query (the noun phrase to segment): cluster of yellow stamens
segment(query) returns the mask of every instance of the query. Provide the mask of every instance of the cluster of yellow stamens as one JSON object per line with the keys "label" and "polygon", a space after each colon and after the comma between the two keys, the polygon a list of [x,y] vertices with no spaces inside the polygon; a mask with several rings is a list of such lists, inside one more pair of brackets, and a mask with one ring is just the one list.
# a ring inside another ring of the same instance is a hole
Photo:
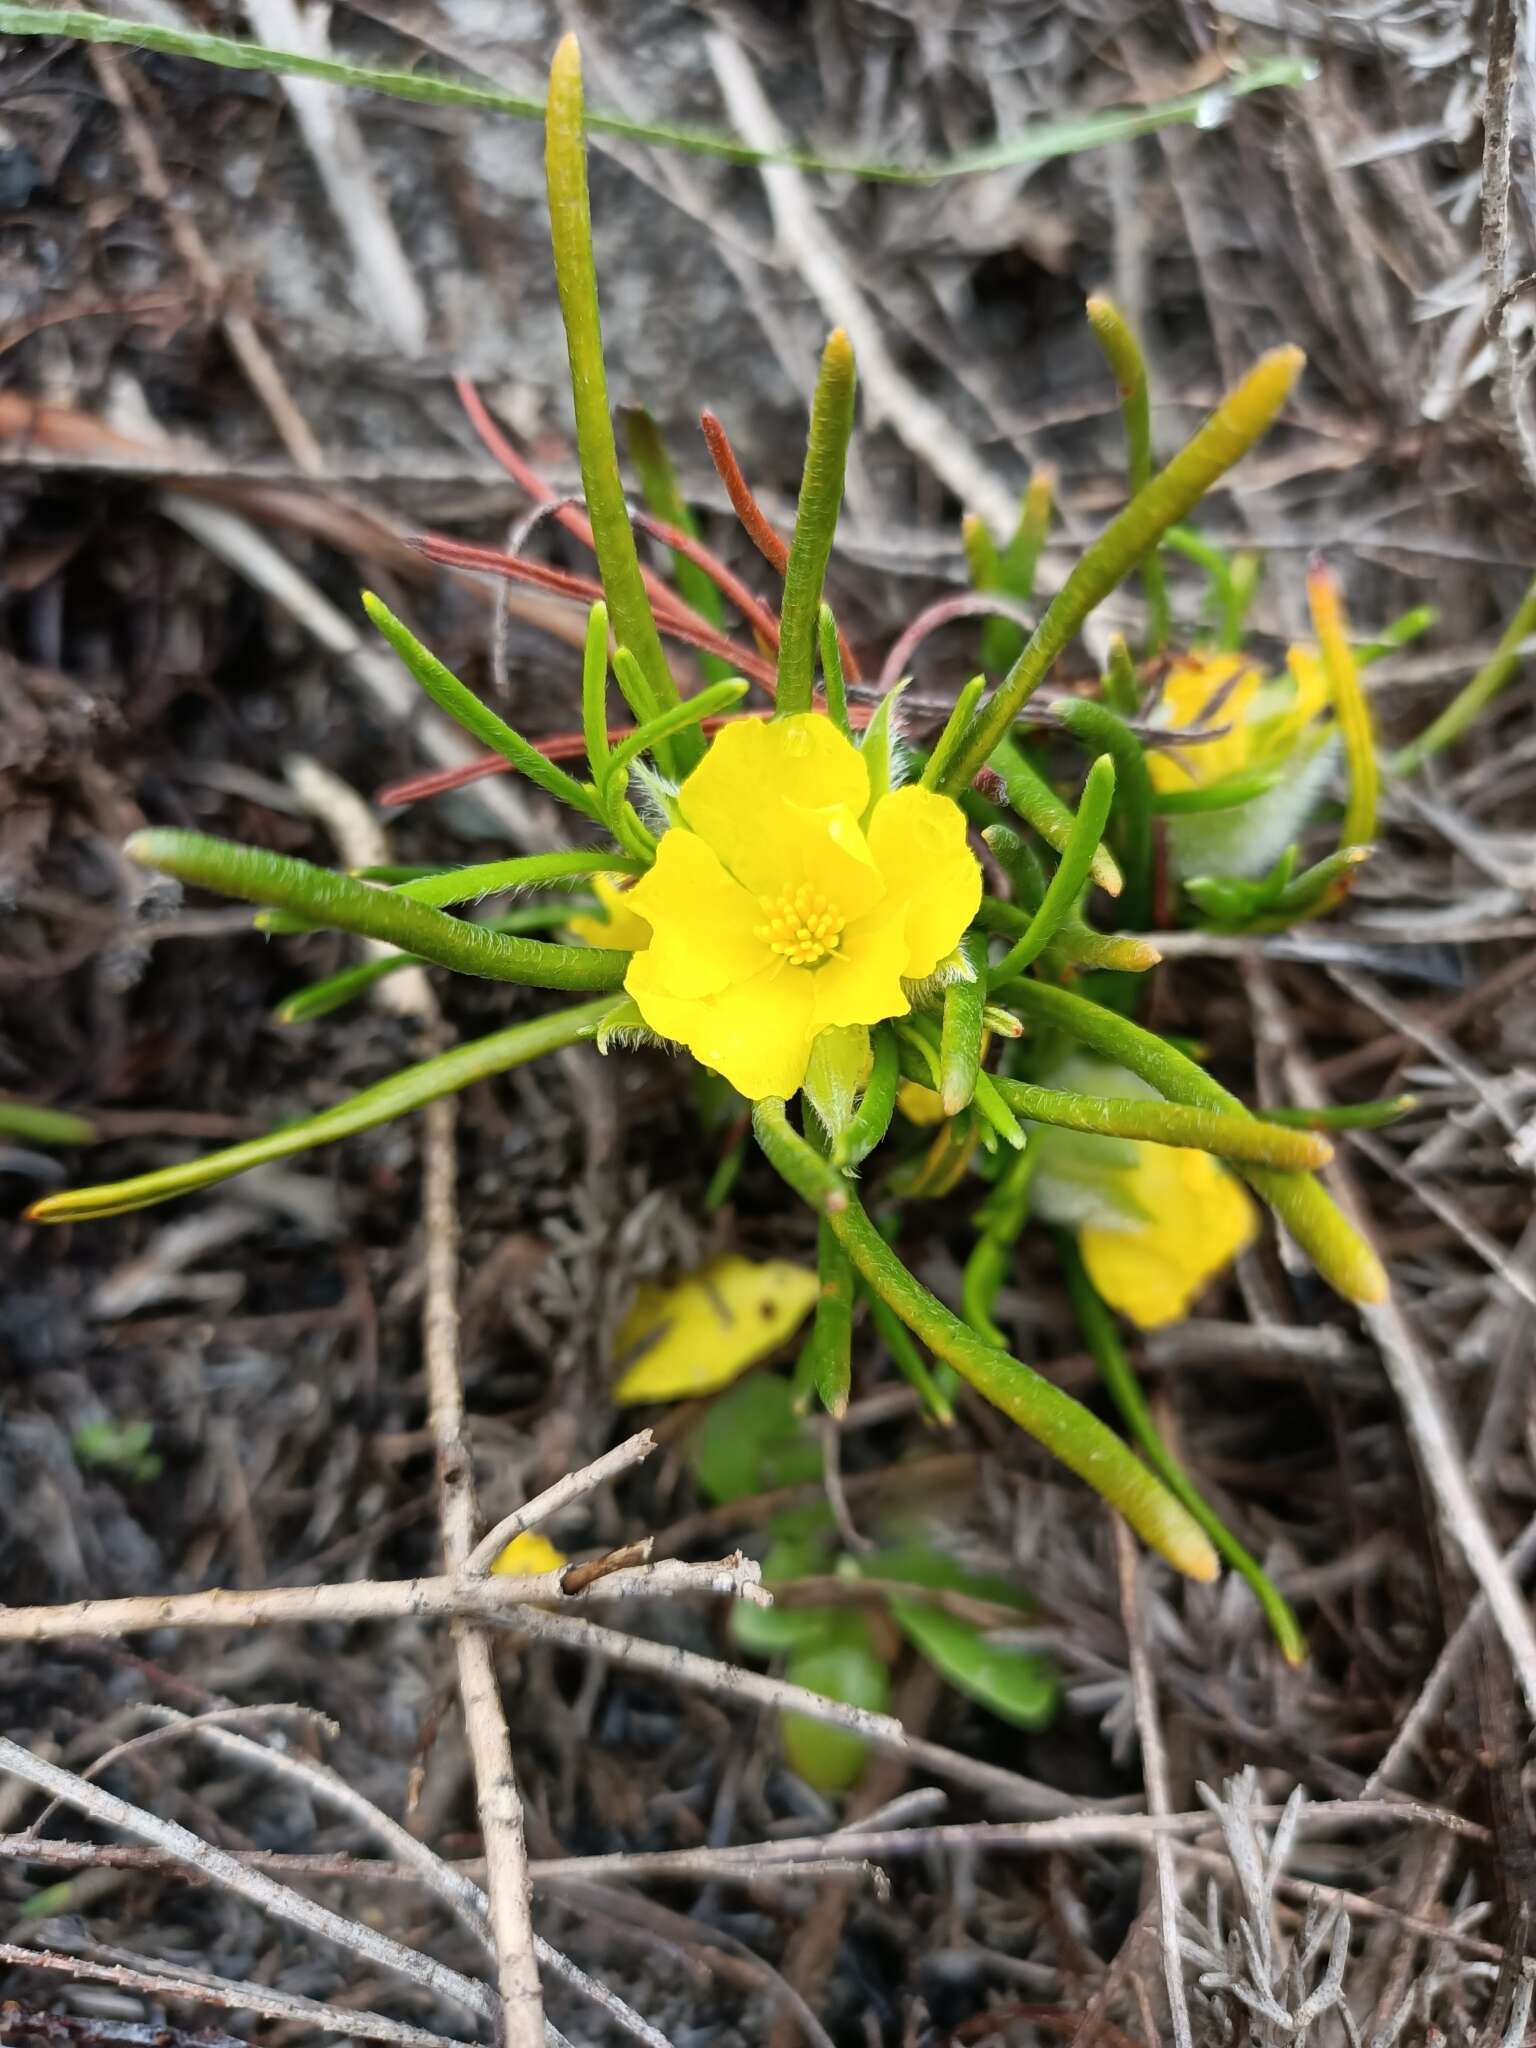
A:
{"label": "cluster of yellow stamens", "polygon": [[818,964],[838,949],[845,922],[823,893],[804,883],[796,889],[776,896],[762,896],[759,900],[767,921],[754,929],[756,936],[791,964],[805,968]]}

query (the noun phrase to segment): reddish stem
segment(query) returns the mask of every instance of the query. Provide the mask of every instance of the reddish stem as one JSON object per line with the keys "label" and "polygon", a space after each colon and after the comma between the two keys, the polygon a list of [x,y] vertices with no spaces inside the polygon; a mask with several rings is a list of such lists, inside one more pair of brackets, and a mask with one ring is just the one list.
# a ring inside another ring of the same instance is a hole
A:
{"label": "reddish stem", "polygon": [[[736,514],[749,538],[779,575],[784,576],[790,551],[787,544],[768,520],[747,483],[723,425],[716,415],[706,409],[699,418],[708,451]],[[861,682],[863,673],[850,644],[839,628],[838,644],[846,682]]]}
{"label": "reddish stem", "polygon": [[937,601],[914,618],[891,648],[881,669],[879,685],[882,691],[890,690],[906,671],[911,656],[927,637],[944,625],[956,619],[977,616],[994,616],[1008,618],[1029,633],[1036,621],[1023,607],[995,592],[965,592]]}

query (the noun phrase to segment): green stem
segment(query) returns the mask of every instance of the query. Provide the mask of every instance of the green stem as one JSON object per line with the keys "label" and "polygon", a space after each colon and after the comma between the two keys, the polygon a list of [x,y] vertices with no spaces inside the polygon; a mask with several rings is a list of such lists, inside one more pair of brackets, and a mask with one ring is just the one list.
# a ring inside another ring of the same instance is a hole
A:
{"label": "green stem", "polygon": [[1124,1444],[1085,1408],[1017,1359],[980,1339],[905,1268],[855,1199],[829,1219],[832,1229],[866,1285],[936,1357],[951,1365],[977,1392],[1038,1441],[1121,1512],[1146,1542],[1189,1576],[1209,1582],[1220,1570],[1215,1553],[1191,1516]]}
{"label": "green stem", "polygon": [[1081,557],[1014,666],[979,714],[947,777],[945,793],[954,795],[966,788],[1007,733],[1016,716],[1088,616],[1161,539],[1263,435],[1283,405],[1305,360],[1299,348],[1279,348],[1265,354],[1179,454],[1141,491]]}
{"label": "green stem", "polygon": [[1306,1640],[1292,1608],[1256,1560],[1205,1501],[1163,1442],[1144,1394],[1121,1345],[1112,1314],[1094,1287],[1083,1263],[1074,1237],[1066,1232],[1056,1232],[1058,1257],[1082,1335],[1126,1424],[1148,1462],[1207,1535],[1219,1553],[1250,1585],[1289,1664],[1300,1665],[1307,1655]]}
{"label": "green stem", "polygon": [[1511,680],[1526,657],[1522,645],[1536,633],[1536,580],[1534,578],[1491,657],[1428,728],[1388,762],[1388,772],[1396,777],[1416,772],[1433,756],[1458,740]]}
{"label": "green stem", "polygon": [[593,1031],[611,1004],[606,998],[515,1025],[401,1071],[321,1113],[203,1158],[120,1182],[53,1195],[36,1204],[29,1213],[36,1222],[63,1222],[101,1218],[143,1208],[223,1181],[253,1167],[342,1139],[409,1113],[430,1102],[578,1041]]}
{"label": "green stem", "polygon": [[1115,762],[1105,753],[1093,762],[1085,782],[1076,822],[1041,904],[1023,934],[987,976],[990,989],[1014,978],[1038,957],[1074,911],[1089,879],[1093,859],[1102,839],[1116,787]]}
{"label": "green stem", "polygon": [[[1087,315],[1094,334],[1116,380],[1127,444],[1129,487],[1133,497],[1147,486],[1154,474],[1149,393],[1144,354],[1136,336],[1118,308],[1106,298],[1097,295],[1087,300]],[[1169,607],[1163,567],[1155,546],[1142,563],[1141,577],[1148,608],[1148,651],[1155,656],[1166,645],[1169,633]]]}
{"label": "green stem", "polygon": [[[658,714],[677,702],[677,693],[643,584],[619,466],[607,392],[587,185],[581,56],[574,34],[564,37],[551,64],[546,107],[546,167],[550,224],[558,290],[567,342],[580,471],[599,569],[614,635],[638,660]],[[702,747],[669,748],[668,773],[675,773],[701,758]]]}
{"label": "green stem", "polygon": [[843,1174],[789,1124],[786,1104],[782,1098],[764,1097],[753,1105],[753,1129],[758,1142],[772,1165],[802,1199],[820,1213],[831,1215],[845,1207],[849,1199],[848,1186]]}
{"label": "green stem", "polygon": [[812,403],[808,439],[794,530],[785,575],[777,669],[776,713],[782,717],[812,710],[817,629],[824,582],[842,499],[846,463],[853,425],[856,378],[853,351],[845,331],[835,329],[825,345]]}
{"label": "green stem", "polygon": [[450,917],[395,890],[380,889],[296,859],[177,829],[150,829],[133,835],[124,851],[140,864],[232,897],[294,913],[316,927],[341,929],[393,944],[429,962],[483,978],[541,987],[593,990],[615,989],[622,983],[631,955],[614,950],[551,944],[491,932],[485,927]]}
{"label": "green stem", "polygon": [[[1124,1018],[1068,991],[1027,979],[1012,983],[1006,995],[1010,1004],[1056,1026],[1092,1050],[1138,1074],[1169,1101],[1251,1118],[1248,1108],[1172,1045]],[[1388,1282],[1376,1254],[1349,1223],[1320,1184],[1310,1174],[1247,1163],[1239,1167],[1242,1175],[1278,1216],[1332,1286],[1348,1299],[1375,1304],[1387,1298]]]}
{"label": "green stem", "polygon": [[425,648],[373,593],[364,591],[360,598],[366,613],[421,688],[444,713],[552,797],[601,822],[593,793],[548,759],[470,691],[446,666]]}
{"label": "green stem", "polygon": [[1061,707],[1062,722],[1088,752],[1110,755],[1115,765],[1114,817],[1119,829],[1119,859],[1127,883],[1119,906],[1122,920],[1133,931],[1145,930],[1150,925],[1153,876],[1152,791],[1142,744],[1107,704],[1072,699]]}

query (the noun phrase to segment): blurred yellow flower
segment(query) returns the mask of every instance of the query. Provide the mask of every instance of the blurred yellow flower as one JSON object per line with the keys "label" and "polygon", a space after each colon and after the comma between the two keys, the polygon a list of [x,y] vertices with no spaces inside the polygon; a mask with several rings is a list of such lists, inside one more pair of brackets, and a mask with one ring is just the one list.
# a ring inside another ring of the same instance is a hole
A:
{"label": "blurred yellow flower", "polygon": [[493,1574],[520,1577],[539,1576],[560,1569],[568,1562],[566,1555],[557,1548],[540,1532],[530,1530],[518,1534],[500,1551],[490,1568]]}
{"label": "blurred yellow flower", "polygon": [[604,916],[584,912],[571,916],[568,928],[579,938],[592,945],[626,951],[640,951],[649,944],[651,933],[649,924],[630,907],[632,891],[620,888],[610,877],[599,875],[593,879],[593,889]]}
{"label": "blurred yellow flower", "polygon": [[1168,796],[1210,791],[1219,796],[1218,785],[1251,779],[1255,786],[1219,808],[1170,816],[1166,825],[1175,868],[1181,874],[1218,872],[1242,876],[1264,873],[1305,825],[1329,771],[1334,727],[1325,718],[1331,695],[1316,651],[1299,645],[1289,650],[1287,676],[1267,678],[1244,654],[1193,652],[1174,661],[1152,716],[1165,728],[1228,727],[1218,737],[1189,746],[1150,747],[1145,758],[1154,791]]}
{"label": "blurred yellow flower", "polygon": [[787,1340],[816,1302],[820,1284],[814,1271],[783,1259],[758,1262],[726,1253],[671,1287],[642,1285],[614,1338],[618,1358],[628,1363],[612,1394],[619,1405],[693,1398],[716,1392]]}
{"label": "blurred yellow flower", "polygon": [[[1030,1141],[1040,1148],[1040,1163],[1031,1185],[1032,1205],[1045,1220],[1077,1227],[1083,1262],[1101,1296],[1144,1330],[1182,1319],[1212,1280],[1253,1241],[1259,1224],[1256,1207],[1235,1177],[1213,1155],[1197,1150],[1036,1127]],[[1051,1076],[1053,1085],[1112,1098],[1155,1099],[1156,1091],[1118,1066],[1085,1058],[1072,1058]]]}
{"label": "blurred yellow flower", "polygon": [[767,722],[747,720],[725,726],[678,794],[682,825],[663,834],[654,868],[628,891],[626,907],[650,924],[651,941],[632,961],[624,985],[652,1030],[681,1044],[750,1099],[793,1095],[803,1083],[814,1037],[827,1027],[875,1023],[910,1010],[904,982],[926,978],[953,951],[981,901],[981,872],[967,845],[965,817],[953,800],[914,786],[883,794],[873,805],[864,758],[826,716],[807,714]]}

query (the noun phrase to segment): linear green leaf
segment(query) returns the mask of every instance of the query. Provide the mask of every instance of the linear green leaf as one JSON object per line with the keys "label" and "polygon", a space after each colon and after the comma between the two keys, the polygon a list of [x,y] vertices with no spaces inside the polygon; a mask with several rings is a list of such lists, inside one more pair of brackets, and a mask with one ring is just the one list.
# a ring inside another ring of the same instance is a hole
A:
{"label": "linear green leaf", "polygon": [[1011,1355],[981,1340],[906,1269],[856,1200],[850,1199],[846,1208],[830,1216],[830,1226],[866,1285],[934,1355],[949,1364],[980,1394],[1041,1443],[1120,1511],[1148,1544],[1188,1575],[1208,1582],[1220,1569],[1210,1543],[1188,1512],[1120,1440],[1081,1405]]}
{"label": "linear green leaf", "polygon": [[294,913],[316,926],[345,930],[393,944],[434,964],[478,977],[542,987],[596,990],[618,988],[632,956],[613,950],[552,944],[496,933],[410,899],[402,891],[376,888],[303,861],[178,829],[150,829],[133,835],[124,849],[137,863],[236,898]]}
{"label": "linear green leaf", "polygon": [[285,1126],[266,1135],[186,1163],[113,1184],[67,1191],[44,1198],[28,1212],[33,1221],[66,1222],[116,1215],[147,1207],[223,1181],[258,1165],[330,1143],[403,1116],[432,1101],[573,1043],[594,1031],[611,1003],[603,999],[520,1023],[403,1070],[315,1116]]}
{"label": "linear green leaf", "polygon": [[1431,724],[1418,737],[1389,761],[1388,772],[1396,777],[1416,772],[1427,760],[1460,738],[1518,671],[1527,655],[1523,644],[1536,635],[1536,579],[1533,579],[1491,657]]}
{"label": "linear green leaf", "polygon": [[779,716],[808,712],[812,709],[817,635],[823,587],[842,500],[847,456],[853,427],[856,375],[852,347],[844,330],[836,328],[825,343],[813,399],[796,519],[786,568],[777,663],[776,708]]}
{"label": "linear green leaf", "polygon": [[1060,706],[1061,721],[1086,750],[1111,756],[1115,766],[1114,821],[1117,826],[1120,864],[1126,879],[1119,915],[1130,931],[1142,931],[1150,924],[1153,875],[1152,790],[1142,744],[1108,705],[1076,698]]}
{"label": "linear green leaf", "polygon": [[[1008,804],[1059,854],[1064,853],[1076,826],[1076,813],[1060,798],[1012,739],[1001,742],[992,754],[990,765],[1002,778]],[[1090,869],[1095,883],[1113,897],[1121,895],[1124,879],[1108,848],[1101,845],[1095,851]]]}
{"label": "linear green leaf", "polygon": [[1089,879],[1093,858],[1100,845],[1116,788],[1115,762],[1109,754],[1102,754],[1092,763],[1084,787],[1074,827],[1040,905],[1026,929],[988,976],[989,989],[1011,980],[1037,959],[1074,911]]}
{"label": "linear green leaf", "polygon": [[[1129,487],[1133,497],[1150,483],[1153,472],[1150,403],[1145,359],[1138,338],[1117,306],[1102,296],[1089,297],[1086,308],[1089,323],[1116,380],[1127,443]],[[1166,645],[1169,629],[1169,607],[1163,567],[1155,546],[1142,562],[1141,578],[1148,609],[1148,651],[1155,655]]]}
{"label": "linear green leaf", "polygon": [[[308,1024],[332,1013],[366,993],[378,983],[410,967],[430,965],[414,955],[399,953],[367,960],[294,992],[273,1010],[273,1021],[285,1025]],[[497,932],[521,933],[558,928],[568,923],[574,912],[593,906],[596,899],[577,897],[556,904],[528,905],[486,921],[487,928]]]}
{"label": "linear green leaf", "polygon": [[1332,1156],[1332,1148],[1309,1129],[1276,1126],[1261,1118],[1165,1101],[1091,1096],[995,1076],[994,1083],[1005,1102],[1024,1120],[1100,1135],[1206,1151],[1231,1160],[1303,1171],[1322,1167]]}
{"label": "linear green leaf", "polygon": [[[628,454],[652,514],[695,540],[699,537],[698,523],[682,495],[666,444],[654,419],[641,405],[623,408]],[[675,549],[671,556],[672,579],[687,605],[717,628],[724,629],[727,615],[722,595],[714,581],[696,561]],[[723,681],[733,674],[729,664],[719,655],[701,651],[696,657],[707,682]]]}
{"label": "linear green leaf", "polygon": [[[647,680],[656,714],[677,703],[677,694],[642,579],[620,471],[608,399],[590,221],[580,49],[573,34],[561,41],[551,66],[546,111],[546,165],[550,226],[559,295],[567,343],[580,472],[603,588],[616,640],[634,655]],[[668,753],[668,771],[693,765],[701,749],[681,745]]]}
{"label": "linear green leaf", "polygon": [[1163,1442],[1140,1384],[1122,1347],[1111,1312],[1094,1287],[1072,1234],[1057,1232],[1058,1256],[1080,1329],[1119,1411],[1150,1465],[1208,1535],[1218,1552],[1250,1585],[1289,1664],[1300,1665],[1307,1655],[1306,1640],[1293,1610],[1253,1556],[1231,1532],[1203,1498]]}
{"label": "linear green leaf", "polygon": [[444,713],[551,796],[596,820],[600,816],[592,793],[541,753],[471,692],[441,661],[422,645],[373,593],[364,591],[361,600],[366,613],[415,680]]}
{"label": "linear green leaf", "polygon": [[1283,405],[1306,359],[1299,349],[1287,346],[1266,353],[1185,446],[1086,550],[1046,612],[1016,664],[978,714],[969,737],[957,753],[945,783],[951,796],[966,788],[1007,733],[1018,713],[1091,612],[1142,560],[1159,541],[1263,435]]}
{"label": "linear green leaf", "polygon": [[389,894],[440,910],[517,888],[538,888],[578,882],[594,874],[616,873],[636,877],[646,873],[646,862],[603,849],[582,850],[522,856],[454,868],[397,885]]}
{"label": "linear green leaf", "polygon": [[955,978],[946,985],[943,998],[940,1051],[941,1096],[946,1115],[955,1116],[968,1105],[975,1093],[981,1060],[987,984],[984,971],[984,942],[970,940],[962,942],[970,973],[968,978]]}

